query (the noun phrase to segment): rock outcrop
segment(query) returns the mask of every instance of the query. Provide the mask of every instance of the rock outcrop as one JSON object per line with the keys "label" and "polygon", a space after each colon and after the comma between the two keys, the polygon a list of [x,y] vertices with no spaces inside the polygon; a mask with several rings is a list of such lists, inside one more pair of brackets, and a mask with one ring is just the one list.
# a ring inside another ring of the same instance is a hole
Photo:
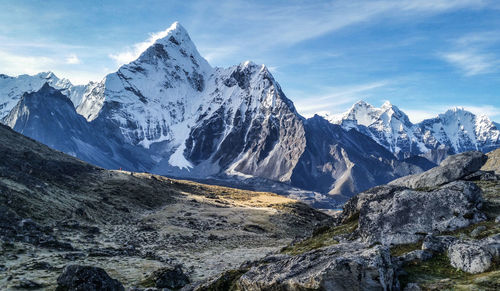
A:
{"label": "rock outcrop", "polygon": [[500,261],[500,234],[489,238],[478,241],[473,241],[469,240],[465,241],[458,241],[450,245],[448,249],[448,256],[450,260],[450,264],[454,267],[466,272],[474,274],[485,272],[491,267],[494,262]]}
{"label": "rock outcrop", "polygon": [[172,268],[168,267],[162,268],[155,271],[148,276],[145,281],[147,285],[151,285],[150,287],[162,288],[166,288],[176,290],[181,288],[190,283],[189,277],[184,273],[181,266],[177,265]]}
{"label": "rock outcrop", "polygon": [[404,177],[395,180],[388,184],[393,185],[402,186],[414,189],[423,188],[433,188],[460,179],[477,171],[484,165],[487,160],[487,156],[480,152],[476,151],[473,151],[451,156],[445,159],[439,166],[422,173]]}
{"label": "rock outcrop", "polygon": [[359,236],[368,243],[397,244],[413,243],[424,238],[428,234],[454,230],[486,219],[485,215],[479,210],[482,202],[481,191],[476,185],[470,182],[457,181],[430,192],[412,190],[408,189],[395,192],[393,196],[382,199],[376,195],[374,200],[369,200],[362,205],[359,214]]}
{"label": "rock outcrop", "polygon": [[254,267],[240,277],[237,284],[244,290],[367,290],[392,290],[395,278],[394,268],[387,248],[379,246],[367,249],[362,244],[346,243],[312,251],[298,256],[289,257],[267,264]]}
{"label": "rock outcrop", "polygon": [[122,284],[117,280],[110,277],[102,268],[88,266],[70,265],[65,267],[62,273],[57,280],[58,286],[56,291],[75,291],[80,290],[95,291],[99,291],[103,290],[108,291],[123,291],[125,290]]}
{"label": "rock outcrop", "polygon": [[488,158],[487,162],[486,162],[482,168],[482,170],[489,171],[493,171],[498,175],[500,175],[500,148],[496,150],[492,151],[487,154]]}

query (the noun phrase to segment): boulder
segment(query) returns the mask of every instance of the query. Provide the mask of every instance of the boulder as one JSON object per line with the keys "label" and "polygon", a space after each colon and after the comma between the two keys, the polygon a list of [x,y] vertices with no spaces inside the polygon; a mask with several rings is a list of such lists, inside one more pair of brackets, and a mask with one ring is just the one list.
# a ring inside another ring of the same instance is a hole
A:
{"label": "boulder", "polygon": [[372,202],[377,203],[377,202],[389,199],[393,197],[395,193],[406,189],[405,187],[397,186],[386,185],[382,185],[370,189],[358,194],[350,199],[344,204],[342,213],[339,217],[340,222],[346,222],[353,219],[359,217],[360,210],[367,204]]}
{"label": "boulder", "polygon": [[388,248],[379,245],[369,249],[360,243],[351,242],[336,245],[311,251],[297,256],[287,256],[276,262],[253,267],[239,278],[237,282],[241,290],[285,290],[289,291],[296,290],[391,290],[396,284],[395,272]]}
{"label": "boulder", "polygon": [[474,274],[484,272],[489,269],[492,263],[492,257],[488,251],[483,248],[479,245],[471,242],[460,242],[451,245],[448,250],[448,256],[450,260],[450,264],[454,267],[466,272]]}
{"label": "boulder", "polygon": [[481,169],[481,170],[488,171],[493,171],[498,175],[500,175],[500,149],[495,149],[497,150],[492,151],[487,154],[488,158],[487,162],[484,165]]}
{"label": "boulder", "polygon": [[434,254],[430,251],[426,250],[414,250],[402,255],[397,257],[398,262],[403,263],[401,264],[408,263],[409,263],[417,261],[426,261],[432,258]]}
{"label": "boulder", "polygon": [[484,165],[487,160],[487,156],[478,151],[471,151],[447,157],[438,167],[435,167],[423,173],[402,177],[389,183],[391,185],[408,187],[414,189],[431,188],[446,184],[463,178],[479,170]]}
{"label": "boulder", "polygon": [[144,282],[149,287],[164,288],[175,289],[179,289],[190,283],[188,276],[184,273],[181,266],[179,265],[172,267],[167,267],[156,270],[147,277]]}
{"label": "boulder", "polygon": [[61,275],[57,279],[58,285],[56,291],[75,291],[79,290],[94,291],[100,290],[105,291],[123,291],[125,290],[122,284],[117,280],[112,278],[101,268],[89,266],[73,265],[67,265],[64,269]]}
{"label": "boulder", "polygon": [[455,243],[451,244],[448,250],[448,255],[451,265],[466,272],[475,274],[487,271],[493,263],[500,262],[500,234],[480,240],[474,240],[458,241]]}
{"label": "boulder", "polygon": [[486,216],[478,210],[482,204],[481,190],[473,182],[456,181],[432,191],[417,191],[408,189],[395,191],[392,195],[379,195],[375,192],[373,200],[366,196],[364,201],[359,207],[358,235],[368,244],[381,243],[385,245],[414,243],[422,239],[429,234],[455,230],[486,219]]}
{"label": "boulder", "polygon": [[422,245],[422,250],[426,250],[437,254],[446,252],[451,244],[458,240],[459,239],[453,236],[441,236],[427,235],[424,239]]}

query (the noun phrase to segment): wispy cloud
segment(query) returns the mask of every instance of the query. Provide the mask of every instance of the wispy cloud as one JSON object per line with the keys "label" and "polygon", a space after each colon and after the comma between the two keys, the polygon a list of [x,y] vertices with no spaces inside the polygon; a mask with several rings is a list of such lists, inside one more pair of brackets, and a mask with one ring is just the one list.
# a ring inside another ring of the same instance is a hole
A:
{"label": "wispy cloud", "polygon": [[81,61],[76,54],[72,54],[66,58],[66,64],[70,64],[73,65],[77,64],[81,64]]}
{"label": "wispy cloud", "polygon": [[465,75],[470,76],[494,72],[497,68],[500,62],[495,55],[491,54],[482,53],[473,51],[458,51],[444,54],[442,56],[446,61],[462,70]]}
{"label": "wispy cloud", "polygon": [[422,109],[411,109],[401,108],[409,117],[413,123],[417,123],[422,121],[426,119],[433,118],[455,107],[461,107],[468,111],[469,111],[478,116],[484,115],[494,120],[500,116],[500,107],[495,106],[491,105],[483,105],[479,106],[475,105],[464,105],[449,104],[445,105],[423,106]]}
{"label": "wispy cloud", "polygon": [[329,87],[322,90],[324,93],[312,96],[305,94],[302,96],[297,96],[299,101],[295,102],[296,107],[299,112],[306,117],[309,117],[317,113],[326,113],[333,114],[345,111],[346,105],[350,105],[355,102],[366,98],[372,90],[387,86],[390,83],[386,81],[379,81],[370,83],[338,87]]}
{"label": "wispy cloud", "polygon": [[[220,5],[215,6],[198,2],[211,16],[210,27],[229,28],[238,27],[242,33],[228,40],[220,39],[214,39],[208,36],[202,36],[202,46],[211,46],[215,42],[223,46],[231,46],[230,44],[238,43],[237,53],[249,55],[249,48],[255,54],[280,46],[291,46],[312,39],[355,25],[369,22],[383,17],[393,19],[407,20],[466,8],[484,8],[490,1],[476,0],[422,0],[418,1],[410,0],[384,1],[334,1],[324,2],[308,1],[299,3],[291,1],[286,4],[273,7],[251,4],[246,1],[222,1]],[[202,22],[199,26],[205,26]],[[206,49],[209,53],[211,49]]]}
{"label": "wispy cloud", "polygon": [[[485,31],[487,32],[470,33],[452,41],[451,42],[453,47],[450,51],[440,54],[440,57],[447,62],[461,70],[466,76],[471,76],[496,72],[500,63],[500,55],[491,52],[498,51],[498,43],[500,42],[500,37],[498,31]],[[491,49],[496,47],[497,49]]]}
{"label": "wispy cloud", "polygon": [[163,38],[167,35],[171,28],[164,29],[166,30],[150,33],[150,36],[146,40],[142,42],[136,43],[128,47],[123,51],[115,54],[110,54],[109,57],[113,59],[118,65],[122,65],[133,61],[139,57],[141,53],[145,51],[149,47],[154,44],[157,40]]}
{"label": "wispy cloud", "polygon": [[29,56],[19,55],[12,53],[0,50],[0,63],[2,68],[2,72],[14,75],[25,74],[34,74],[38,73],[42,71],[48,71],[56,64],[56,60],[48,57],[42,56]]}

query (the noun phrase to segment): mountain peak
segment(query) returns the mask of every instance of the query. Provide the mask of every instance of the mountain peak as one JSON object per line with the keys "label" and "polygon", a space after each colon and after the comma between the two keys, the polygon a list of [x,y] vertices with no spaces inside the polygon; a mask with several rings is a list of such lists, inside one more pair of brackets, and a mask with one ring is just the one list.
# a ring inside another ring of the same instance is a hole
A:
{"label": "mountain peak", "polygon": [[160,38],[156,39],[156,43],[167,44],[172,43],[178,46],[182,44],[188,44],[194,47],[194,45],[186,29],[178,22],[174,22],[169,28],[159,34]]}
{"label": "mountain peak", "polygon": [[384,102],[381,107],[383,109],[393,108],[394,107],[389,100],[388,100]]}

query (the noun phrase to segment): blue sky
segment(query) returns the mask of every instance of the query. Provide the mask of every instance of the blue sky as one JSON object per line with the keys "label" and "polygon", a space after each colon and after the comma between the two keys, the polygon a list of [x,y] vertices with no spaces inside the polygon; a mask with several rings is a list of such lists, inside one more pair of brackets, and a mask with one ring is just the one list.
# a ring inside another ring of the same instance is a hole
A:
{"label": "blue sky", "polygon": [[355,102],[362,99],[379,107],[387,99],[408,113],[414,122],[434,115],[454,106],[462,106],[476,113],[486,114],[496,121],[500,121],[500,1],[475,0],[363,1],[105,1],[10,1],[0,0],[0,73],[14,75],[51,70],[59,76],[68,78],[74,83],[85,83],[90,80],[98,81],[124,63],[129,61],[146,45],[175,21],[179,21],[187,30],[201,53],[214,66],[227,67],[249,59],[268,66],[288,97],[294,101],[300,113],[308,116],[316,112],[327,111],[334,114],[345,111]]}

